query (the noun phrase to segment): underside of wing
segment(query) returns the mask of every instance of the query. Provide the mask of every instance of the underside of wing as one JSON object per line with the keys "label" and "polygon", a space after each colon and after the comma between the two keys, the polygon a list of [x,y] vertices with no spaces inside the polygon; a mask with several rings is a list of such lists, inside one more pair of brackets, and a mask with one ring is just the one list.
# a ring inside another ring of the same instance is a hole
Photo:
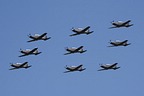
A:
{"label": "underside of wing", "polygon": [[100,69],[97,71],[103,71],[108,69]]}
{"label": "underside of wing", "polygon": [[38,40],[34,39],[32,40],[26,41],[29,42],[37,41]]}
{"label": "underside of wing", "polygon": [[73,72],[71,71],[65,71],[64,73]]}
{"label": "underside of wing", "polygon": [[64,55],[73,54],[71,53],[65,53]]}
{"label": "underside of wing", "polygon": [[68,35],[71,36],[75,36],[80,34],[70,34],[72,35]]}
{"label": "underside of wing", "polygon": [[117,47],[115,46],[111,45],[113,46],[106,46],[109,47]]}
{"label": "underside of wing", "polygon": [[12,69],[8,69],[11,70],[20,69],[18,68],[10,68]]}
{"label": "underside of wing", "polygon": [[25,55],[21,55],[18,57],[23,57],[28,55],[23,54]]}
{"label": "underside of wing", "polygon": [[115,28],[119,28],[116,26],[112,26],[114,27],[109,27],[109,29]]}

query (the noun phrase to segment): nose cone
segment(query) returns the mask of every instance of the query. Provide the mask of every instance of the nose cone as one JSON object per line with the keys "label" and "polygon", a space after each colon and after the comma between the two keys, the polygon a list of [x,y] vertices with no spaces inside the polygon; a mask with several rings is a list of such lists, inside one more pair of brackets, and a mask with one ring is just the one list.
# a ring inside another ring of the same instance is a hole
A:
{"label": "nose cone", "polygon": [[72,29],[73,32],[75,32],[75,29]]}
{"label": "nose cone", "polygon": [[23,53],[25,53],[21,50],[18,52]]}
{"label": "nose cone", "polygon": [[112,25],[118,25],[114,22],[112,22]]}

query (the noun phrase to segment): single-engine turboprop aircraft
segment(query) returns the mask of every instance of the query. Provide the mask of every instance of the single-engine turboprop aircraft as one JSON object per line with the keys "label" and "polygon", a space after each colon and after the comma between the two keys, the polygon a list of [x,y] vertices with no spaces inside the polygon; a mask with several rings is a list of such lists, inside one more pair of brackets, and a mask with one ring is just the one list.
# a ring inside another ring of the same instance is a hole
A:
{"label": "single-engine turboprop aircraft", "polygon": [[65,71],[64,73],[66,73],[76,71],[80,71],[80,72],[85,70],[87,68],[82,68],[83,65],[82,64],[78,66],[72,66],[68,67],[67,64],[65,68],[69,71]]}
{"label": "single-engine turboprop aircraft", "polygon": [[90,26],[88,26],[84,28],[72,28],[72,30],[75,34],[70,35],[70,36],[74,36],[82,34],[87,34],[87,35],[92,33],[94,32],[89,30]]}
{"label": "single-engine turboprop aircraft", "polygon": [[110,47],[123,46],[127,46],[131,44],[132,43],[128,43],[127,44],[128,40],[120,41],[119,40],[113,41],[110,40],[110,44],[113,46],[107,46]]}
{"label": "single-engine turboprop aircraft", "polygon": [[112,69],[115,70],[120,68],[121,67],[117,67],[117,64],[119,63],[116,63],[112,64],[102,64],[99,66],[103,69],[99,69],[98,71],[108,70]]}
{"label": "single-engine turboprop aircraft", "polygon": [[122,21],[113,22],[115,21],[112,22],[113,27],[111,27],[108,29],[114,28],[127,27],[133,26],[133,24],[128,24],[132,21],[130,20],[124,22]]}
{"label": "single-engine turboprop aircraft", "polygon": [[20,69],[18,68],[24,68],[26,69],[32,66],[27,64],[29,63],[27,62],[23,62],[25,63],[19,63],[11,64],[11,66],[14,67],[8,70]]}
{"label": "single-engine turboprop aircraft", "polygon": [[23,55],[18,56],[21,57],[31,55],[37,55],[43,52],[39,52],[38,49],[39,48],[35,48],[31,50],[29,49],[24,50],[20,49],[20,51]]}
{"label": "single-engine turboprop aircraft", "polygon": [[45,41],[51,38],[52,37],[47,37],[47,35],[46,37],[47,33],[43,33],[42,35],[36,34],[33,36],[30,34],[27,36],[33,40],[30,40],[26,42],[31,42],[40,40],[44,40]]}
{"label": "single-engine turboprop aircraft", "polygon": [[65,55],[76,53],[83,53],[87,51],[88,50],[84,50],[83,47],[85,46],[81,46],[77,48],[73,47],[71,48],[66,48],[66,52],[67,51],[69,52],[64,54]]}

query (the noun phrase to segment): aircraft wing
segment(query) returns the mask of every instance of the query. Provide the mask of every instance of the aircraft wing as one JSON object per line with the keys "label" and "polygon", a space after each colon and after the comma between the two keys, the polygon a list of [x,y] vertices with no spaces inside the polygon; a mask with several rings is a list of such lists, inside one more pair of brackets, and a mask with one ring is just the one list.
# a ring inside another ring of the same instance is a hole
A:
{"label": "aircraft wing", "polygon": [[84,65],[80,65],[76,67],[75,70],[77,70],[83,66]]}
{"label": "aircraft wing", "polygon": [[34,39],[32,40],[26,41],[28,42],[32,42],[37,40]]}
{"label": "aircraft wing", "polygon": [[31,54],[39,48],[35,48],[28,53]]}
{"label": "aircraft wing", "polygon": [[81,31],[83,32],[87,31],[90,27],[91,26],[88,26]]}
{"label": "aircraft wing", "polygon": [[20,69],[18,68],[10,68],[12,69],[8,69],[11,70]]}
{"label": "aircraft wing", "polygon": [[126,40],[121,43],[125,43],[129,40]]}
{"label": "aircraft wing", "polygon": [[81,46],[75,50],[76,52],[83,48],[83,46]]}
{"label": "aircraft wing", "polygon": [[45,36],[47,33],[44,33],[37,38],[39,39]]}
{"label": "aircraft wing", "polygon": [[83,71],[87,69],[85,68],[81,69],[78,71]]}
{"label": "aircraft wing", "polygon": [[24,63],[19,66],[19,67],[23,67],[24,65],[28,64],[28,62],[24,62]]}
{"label": "aircraft wing", "polygon": [[126,40],[121,42],[117,45],[122,45],[128,41],[129,40]]}
{"label": "aircraft wing", "polygon": [[64,73],[73,72],[71,71],[65,71]]}
{"label": "aircraft wing", "polygon": [[108,69],[100,69],[97,71],[103,71]]}
{"label": "aircraft wing", "polygon": [[71,36],[75,36],[80,34],[70,34],[72,35],[68,35]]}
{"label": "aircraft wing", "polygon": [[121,25],[125,25],[129,23],[130,22],[132,21],[130,20],[129,20],[125,22]]}
{"label": "aircraft wing", "polygon": [[71,53],[65,53],[64,55],[73,54]]}
{"label": "aircraft wing", "polygon": [[111,68],[112,68],[118,64],[119,63],[115,63],[110,66],[108,67]]}
{"label": "aircraft wing", "polygon": [[28,56],[24,54],[25,55],[21,55],[18,57]]}
{"label": "aircraft wing", "polygon": [[116,28],[118,27],[114,26],[112,27],[111,27],[108,29]]}
{"label": "aircraft wing", "polygon": [[117,47],[115,46],[111,45],[113,46],[106,46],[109,47]]}

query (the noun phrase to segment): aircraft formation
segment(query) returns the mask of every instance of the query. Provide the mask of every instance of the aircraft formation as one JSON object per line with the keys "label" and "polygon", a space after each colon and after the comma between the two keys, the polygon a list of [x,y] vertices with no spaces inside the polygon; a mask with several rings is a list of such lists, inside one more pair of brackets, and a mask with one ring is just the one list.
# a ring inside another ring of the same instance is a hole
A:
{"label": "aircraft formation", "polygon": [[[42,53],[43,52],[38,51],[38,48],[34,48],[32,49],[28,49],[22,50],[21,48],[19,52],[23,55],[21,55],[17,57],[22,57],[32,55],[38,55]],[[44,33],[40,35],[39,34],[35,34],[33,37],[30,33],[28,36],[31,40],[27,41],[28,42],[32,42],[36,41],[41,40],[45,41],[50,39],[52,37],[47,37],[47,35],[46,37],[47,33]],[[27,64],[29,63],[27,62],[23,62],[25,63],[14,63],[16,64],[10,63],[12,65],[10,66],[14,68],[8,69],[11,70],[23,68],[27,69],[28,68],[32,66]]]}
{"label": "aircraft formation", "polygon": [[[71,32],[75,33],[68,36],[75,36],[84,34],[88,35],[93,33],[95,31],[90,31],[90,26],[88,26],[84,28],[72,28]],[[82,54],[83,53],[87,52],[88,51],[84,49],[84,46],[81,46],[77,47],[65,48],[66,52],[65,54],[64,52],[64,55],[68,55],[78,53]],[[32,40],[26,41],[29,42],[33,42],[41,40],[45,41],[51,39],[51,37],[47,37],[47,33],[44,33],[40,35],[38,34],[33,35],[29,34],[28,37]],[[20,53],[23,54],[17,57],[22,57],[32,55],[38,55],[42,53],[43,52],[38,51],[38,48],[34,48],[32,49],[26,49],[24,50],[20,49]],[[127,21],[124,22],[124,21],[111,22],[113,26],[108,29],[116,28],[127,27],[125,28],[133,26],[133,24],[130,24],[131,20],[127,20]],[[97,71],[112,70],[116,70],[120,68],[118,65],[118,63],[113,63],[111,64],[100,64],[100,68],[102,68],[97,70]],[[81,65],[73,66],[68,66],[66,65],[65,69],[67,70],[64,73],[72,72],[77,71],[81,72],[82,71],[86,70],[86,68],[83,68],[83,64],[79,64]],[[107,47],[113,47],[124,46],[124,47],[129,45],[132,43],[128,43],[128,40],[118,41],[120,40],[112,41],[110,40],[109,44],[111,45]],[[14,63],[16,64],[10,63],[12,68],[8,69],[11,70],[17,69],[24,68],[26,69],[31,67],[31,65],[28,65],[28,62],[25,62],[21,63]]]}

